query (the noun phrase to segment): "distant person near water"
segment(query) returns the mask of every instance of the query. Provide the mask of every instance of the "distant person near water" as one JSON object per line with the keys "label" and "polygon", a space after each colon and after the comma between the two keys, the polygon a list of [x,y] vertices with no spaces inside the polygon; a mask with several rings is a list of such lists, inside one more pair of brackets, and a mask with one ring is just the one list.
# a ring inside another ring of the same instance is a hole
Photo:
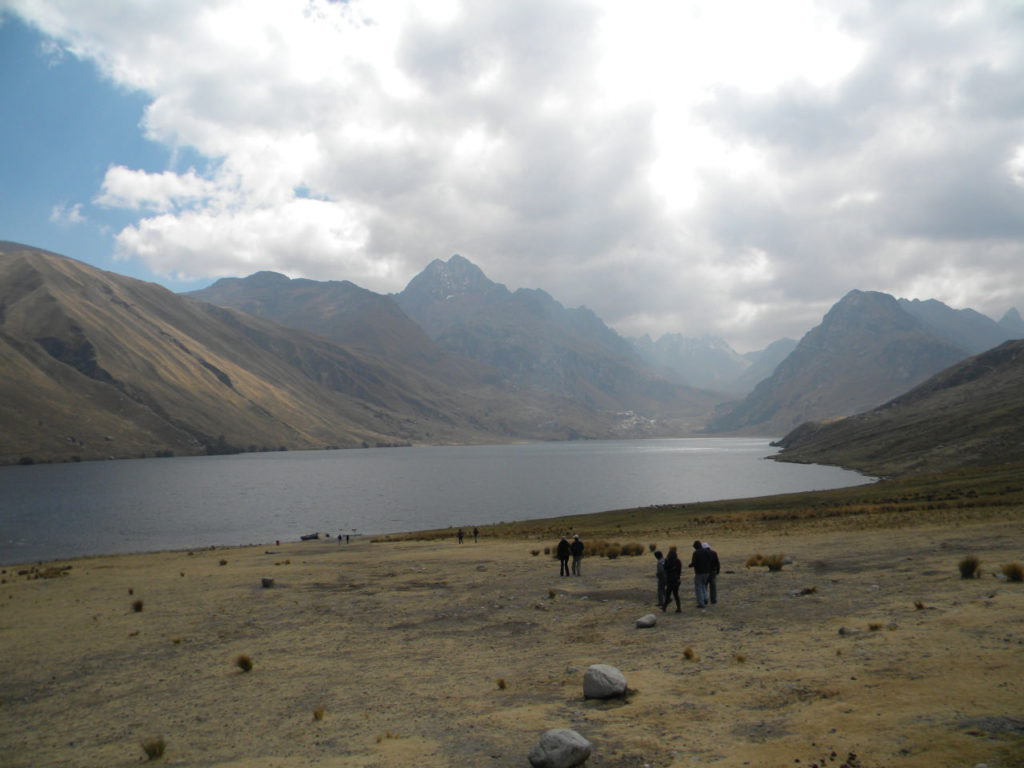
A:
{"label": "distant person near water", "polygon": [[462,544],[464,540],[464,532],[462,528],[459,528],[457,534],[458,544]]}
{"label": "distant person near water", "polygon": [[701,541],[695,540],[692,545],[694,550],[689,567],[694,569],[694,587],[697,607],[703,609],[707,601],[707,584],[711,566],[711,556],[709,548],[705,550]]}
{"label": "distant person near water", "polygon": [[657,596],[657,604],[660,608],[665,601],[666,585],[666,573],[664,557],[662,551],[655,551],[654,556],[656,560]]}
{"label": "distant person near water", "polygon": [[473,532],[474,543],[477,543],[478,539],[479,532],[477,527],[474,527]]}
{"label": "distant person near water", "polygon": [[712,604],[717,604],[717,577],[720,572],[720,563],[718,555],[710,546],[708,542],[704,542],[703,547],[710,555],[710,567],[707,580],[707,593],[708,601]]}
{"label": "distant person near water", "polygon": [[570,576],[569,568],[570,546],[567,540],[563,537],[558,543],[556,551],[557,556],[560,562],[560,576]]}
{"label": "distant person near water", "polygon": [[679,589],[681,581],[681,572],[682,566],[681,561],[678,556],[676,546],[671,546],[664,562],[666,585],[664,599],[661,604],[661,608],[664,613],[671,599],[674,597],[676,605],[676,613],[681,612],[681,603],[679,595]]}
{"label": "distant person near water", "polygon": [[577,576],[581,576],[581,563],[584,550],[584,546],[578,535],[574,535],[573,540],[570,546],[570,550],[572,555],[572,573]]}

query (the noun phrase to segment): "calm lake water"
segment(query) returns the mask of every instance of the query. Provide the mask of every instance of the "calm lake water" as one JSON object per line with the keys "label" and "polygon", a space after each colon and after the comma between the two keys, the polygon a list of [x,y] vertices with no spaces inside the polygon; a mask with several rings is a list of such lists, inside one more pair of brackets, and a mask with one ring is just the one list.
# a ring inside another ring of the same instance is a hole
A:
{"label": "calm lake water", "polygon": [[460,447],[428,447],[277,453],[0,467],[0,565],[91,555],[195,548],[200,546],[273,543],[316,531],[359,535],[540,518],[670,503],[690,502],[852,486],[871,481],[858,473],[832,467],[788,464],[764,459],[775,451],[766,439],[697,438],[666,440],[580,442]]}

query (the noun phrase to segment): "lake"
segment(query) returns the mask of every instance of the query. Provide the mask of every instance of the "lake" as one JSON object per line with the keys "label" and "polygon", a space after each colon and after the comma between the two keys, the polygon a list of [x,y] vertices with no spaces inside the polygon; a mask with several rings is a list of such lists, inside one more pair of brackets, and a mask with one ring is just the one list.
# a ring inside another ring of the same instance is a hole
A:
{"label": "lake", "polygon": [[194,548],[212,545],[264,544],[316,531],[360,535],[532,519],[671,503],[684,503],[853,486],[872,481],[858,473],[833,467],[782,463],[764,459],[775,452],[767,439],[727,438],[565,442],[486,446],[426,447],[271,453],[0,467],[0,565],[92,555]]}

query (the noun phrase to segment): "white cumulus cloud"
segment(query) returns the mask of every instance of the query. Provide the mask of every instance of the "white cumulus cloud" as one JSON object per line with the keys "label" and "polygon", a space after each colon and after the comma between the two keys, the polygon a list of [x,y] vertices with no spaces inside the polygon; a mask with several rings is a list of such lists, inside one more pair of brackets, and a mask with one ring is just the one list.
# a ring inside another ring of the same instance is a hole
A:
{"label": "white cumulus cloud", "polygon": [[847,290],[861,288],[942,300],[995,315],[1024,299],[1024,225],[1024,10],[1006,0],[935,0],[766,3],[695,0],[625,4],[602,0],[449,0],[443,3],[216,0],[109,0],[9,0],[9,6],[77,56],[95,62],[106,77],[149,97],[142,130],[170,148],[186,147],[209,161],[201,170],[109,168],[94,201],[138,216],[117,235],[118,254],[170,277],[217,277],[273,268],[295,276],[352,280],[376,291],[397,291],[432,259],[460,252],[509,287],[543,287],[567,305],[586,304],[623,333],[720,333],[744,349],[805,332]]}

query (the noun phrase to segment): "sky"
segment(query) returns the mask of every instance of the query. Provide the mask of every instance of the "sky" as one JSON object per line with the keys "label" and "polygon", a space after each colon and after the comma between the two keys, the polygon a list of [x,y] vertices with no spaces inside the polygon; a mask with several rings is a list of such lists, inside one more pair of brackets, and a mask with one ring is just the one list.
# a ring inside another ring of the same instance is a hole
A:
{"label": "sky", "polygon": [[465,0],[160,0],[0,0],[0,239],[22,242],[181,291],[265,269],[320,280],[348,280],[379,293],[398,292],[433,260],[460,253],[508,288],[542,288],[567,307],[587,306],[622,335],[716,335],[743,352],[785,337],[799,339],[850,289],[873,290],[978,310],[997,320],[1012,306],[1024,311],[1024,0],[673,0]]}

